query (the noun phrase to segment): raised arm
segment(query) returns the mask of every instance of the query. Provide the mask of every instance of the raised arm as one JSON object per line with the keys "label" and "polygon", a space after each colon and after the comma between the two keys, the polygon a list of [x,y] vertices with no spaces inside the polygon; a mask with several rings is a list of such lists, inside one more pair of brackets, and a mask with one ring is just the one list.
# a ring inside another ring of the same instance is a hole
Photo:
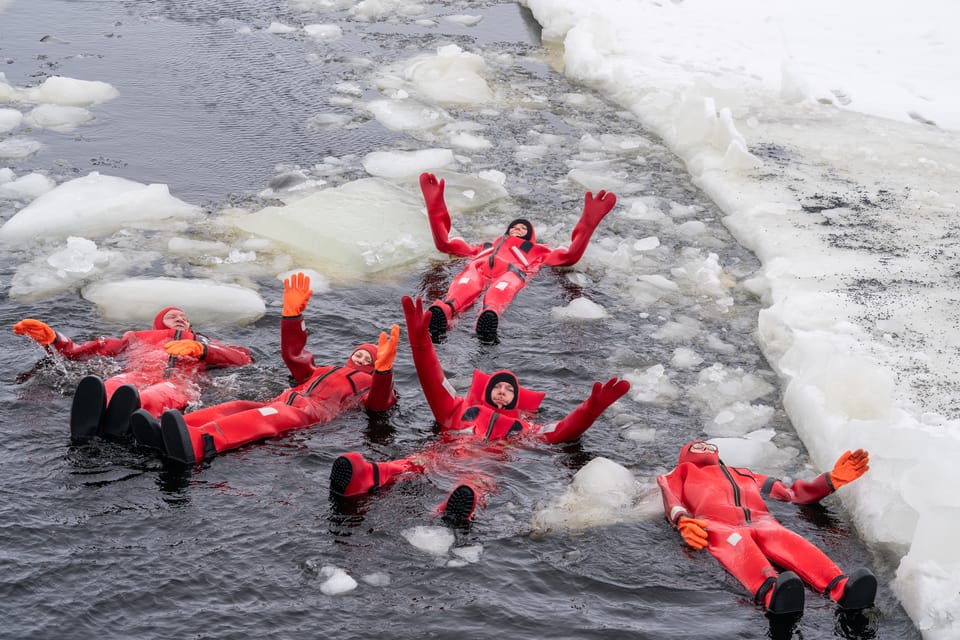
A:
{"label": "raised arm", "polygon": [[304,320],[302,314],[312,294],[310,287],[310,278],[300,271],[284,280],[283,311],[281,322],[281,350],[283,359],[294,379],[298,384],[307,380],[317,368],[312,353],[305,348],[307,336]]}
{"label": "raised arm", "polygon": [[380,333],[372,383],[370,390],[364,400],[364,407],[371,411],[384,411],[396,404],[397,398],[393,383],[392,368],[397,349],[399,337],[399,326],[395,324],[391,326],[389,338],[385,332]]}
{"label": "raised arm", "polygon": [[428,217],[435,245],[438,251],[460,257],[468,257],[477,253],[478,247],[471,246],[460,237],[448,238],[451,227],[451,219],[444,198],[444,191],[445,181],[430,173],[423,173],[420,177],[420,186],[427,209]]}
{"label": "raised arm", "polygon": [[403,296],[402,301],[414,363],[423,392],[437,422],[443,427],[449,427],[452,415],[461,401],[447,382],[441,365],[437,357],[429,332],[430,313],[424,310],[422,300],[418,298],[414,300],[408,296]]}
{"label": "raised arm", "polygon": [[550,266],[571,266],[581,259],[597,226],[616,204],[616,197],[614,193],[601,190],[595,197],[590,191],[585,194],[582,214],[571,235],[571,242],[568,247],[555,249],[548,255],[545,263]]}
{"label": "raised arm", "polygon": [[609,406],[629,391],[630,387],[629,382],[613,377],[605,383],[596,382],[593,387],[591,395],[566,417],[557,423],[548,425],[540,431],[541,436],[549,443],[555,443],[572,441],[581,436]]}
{"label": "raised arm", "polygon": [[771,478],[764,478],[761,487],[761,494],[765,497],[769,496],[775,499],[800,504],[807,504],[816,502],[837,490],[842,486],[862,476],[869,468],[869,455],[867,451],[860,449],[853,452],[847,451],[841,455],[830,472],[822,473],[811,481],[799,480],[795,481],[788,487],[782,481]]}

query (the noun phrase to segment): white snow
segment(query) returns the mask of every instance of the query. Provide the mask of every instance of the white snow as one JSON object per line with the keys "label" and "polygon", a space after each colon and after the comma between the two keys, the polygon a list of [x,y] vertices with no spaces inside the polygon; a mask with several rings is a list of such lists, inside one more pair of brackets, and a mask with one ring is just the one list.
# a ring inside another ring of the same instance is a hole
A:
{"label": "white snow", "polygon": [[[960,376],[960,335],[956,330],[956,262],[930,256],[954,256],[952,239],[960,206],[956,181],[960,161],[960,40],[956,36],[960,6],[935,0],[777,3],[760,0],[637,2],[630,0],[520,0],[543,26],[543,37],[561,45],[565,75],[606,95],[630,111],[684,161],[694,180],[726,213],[725,224],[763,263],[762,272],[742,285],[763,298],[758,339],[770,364],[783,379],[785,408],[818,468],[826,471],[843,450],[864,447],[871,452],[871,472],[839,492],[865,540],[902,556],[893,588],[926,639],[960,637],[960,553],[949,537],[960,523],[960,508],[953,490],[960,482],[960,419],[954,398]],[[848,205],[827,207],[821,214],[806,212],[802,205],[818,191],[896,195],[893,207],[862,205],[885,227],[881,233],[860,227],[862,250],[832,247],[828,233],[857,215]],[[762,426],[766,411],[751,405],[741,376],[705,428],[722,435]],[[779,454],[762,429],[721,441],[724,458],[740,457],[760,463],[768,473]],[[725,305],[721,272],[701,256],[682,269],[686,285],[712,289],[719,314]],[[653,402],[670,391],[669,373],[658,366],[630,374],[634,399]],[[640,278],[633,287],[639,301],[669,294],[667,283]],[[884,290],[863,300],[858,281],[882,282]],[[634,201],[629,214],[640,219],[664,214]],[[682,212],[669,213],[686,234],[700,234],[701,227],[684,223]],[[706,379],[703,400],[726,383]],[[690,353],[674,356],[690,364]]]}

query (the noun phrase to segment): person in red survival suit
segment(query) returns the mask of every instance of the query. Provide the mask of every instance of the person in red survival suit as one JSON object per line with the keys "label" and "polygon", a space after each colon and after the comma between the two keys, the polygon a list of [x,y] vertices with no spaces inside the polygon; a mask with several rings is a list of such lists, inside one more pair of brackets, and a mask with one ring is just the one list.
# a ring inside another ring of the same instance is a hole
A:
{"label": "person in red survival suit", "polygon": [[515,296],[543,266],[570,266],[580,261],[594,231],[604,217],[616,205],[616,195],[602,190],[594,197],[590,191],[585,194],[583,212],[573,231],[569,247],[553,249],[536,242],[533,226],[527,219],[519,218],[509,224],[503,236],[481,245],[469,245],[460,237],[450,238],[451,220],[444,199],[444,181],[429,172],[420,175],[420,186],[427,208],[429,221],[436,248],[441,252],[470,259],[468,265],[455,278],[443,298],[432,303],[429,308],[431,313],[430,332],[434,341],[439,342],[453,322],[470,308],[488,285],[475,328],[479,339],[485,343],[495,343],[501,315]]}
{"label": "person in red survival suit", "polygon": [[312,294],[309,277],[302,273],[297,273],[284,280],[283,313],[281,321],[281,344],[282,356],[297,385],[267,402],[237,400],[213,406],[183,415],[177,409],[164,412],[159,423],[147,412],[136,411],[131,420],[134,437],[139,444],[157,449],[167,458],[190,465],[212,458],[216,453],[237,448],[248,443],[280,435],[291,430],[330,421],[347,409],[361,405],[370,411],[385,411],[397,402],[392,380],[392,366],[397,347],[399,327],[393,324],[390,337],[381,332],[378,345],[362,344],[356,347],[343,365],[316,366],[312,353],[305,349],[307,335],[303,313]]}
{"label": "person in red survival suit", "polygon": [[[698,550],[705,548],[754,595],[755,602],[774,614],[802,612],[804,604],[804,581],[848,611],[873,606],[878,581],[868,569],[859,569],[846,576],[821,550],[801,536],[785,528],[770,514],[764,501],[768,497],[797,504],[808,504],[816,502],[864,474],[869,468],[868,451],[845,452],[837,461],[832,471],[819,475],[811,481],[797,480],[788,487],[782,481],[742,468],[728,467],[719,459],[717,445],[697,440],[682,446],[678,466],[668,474],[657,477],[667,519],[676,527],[687,544]],[[771,562],[787,570],[778,575]]]}
{"label": "person in red survival suit", "polygon": [[606,409],[630,390],[629,382],[613,377],[605,383],[595,382],[590,397],[559,422],[543,425],[534,424],[528,417],[538,409],[545,395],[522,387],[513,373],[503,370],[491,374],[475,371],[470,390],[465,397],[456,396],[446,379],[429,334],[430,313],[424,311],[422,300],[404,296],[402,300],[415,367],[426,399],[440,428],[441,439],[437,445],[400,460],[372,463],[354,451],[335,459],[331,472],[331,492],[338,497],[351,497],[368,493],[397,481],[404,474],[416,475],[435,469],[458,474],[457,486],[438,510],[445,520],[460,524],[470,519],[476,507],[484,503],[486,494],[493,486],[490,470],[469,463],[473,458],[502,459],[505,442],[526,436],[552,444],[571,441],[581,436]]}
{"label": "person in red survival suit", "polygon": [[123,356],[125,360],[124,372],[104,380],[93,375],[82,378],[74,395],[70,416],[71,438],[82,443],[95,435],[115,437],[130,435],[129,419],[132,413],[141,408],[155,416],[170,408],[181,409],[200,398],[199,376],[201,372],[210,367],[237,366],[252,363],[251,351],[244,347],[228,345],[208,338],[194,331],[185,312],[177,307],[166,307],[156,315],[151,330],[126,332],[121,338],[100,337],[91,341],[78,344],[39,320],[25,319],[13,325],[14,332],[28,337],[71,360],[83,359],[95,356]]}

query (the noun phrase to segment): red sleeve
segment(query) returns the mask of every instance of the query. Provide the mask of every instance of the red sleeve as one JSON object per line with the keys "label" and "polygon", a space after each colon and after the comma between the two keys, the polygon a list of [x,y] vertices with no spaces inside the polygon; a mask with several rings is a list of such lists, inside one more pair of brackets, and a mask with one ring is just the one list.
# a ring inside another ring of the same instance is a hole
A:
{"label": "red sleeve", "polygon": [[675,526],[681,516],[694,517],[688,511],[683,499],[683,487],[686,475],[684,466],[677,466],[670,474],[658,476],[657,480],[661,491],[665,515],[669,522]]}
{"label": "red sleeve", "polygon": [[411,349],[415,366],[424,395],[432,411],[437,422],[444,428],[449,428],[455,425],[454,413],[462,400],[457,396],[447,380],[432,343],[428,339],[425,344],[411,345]]}
{"label": "red sleeve", "polygon": [[559,422],[547,425],[540,430],[540,434],[546,442],[553,444],[572,441],[578,438],[594,423],[598,416],[592,408],[589,399],[583,402],[569,414]]}
{"label": "red sleeve", "polygon": [[553,250],[547,257],[545,263],[549,266],[569,266],[578,262],[582,257],[596,228],[581,218],[573,230],[569,246]]}
{"label": "red sleeve", "polygon": [[209,340],[204,343],[204,353],[203,360],[209,366],[219,367],[238,366],[249,364],[253,361],[250,350],[244,347],[229,345],[213,340]]}
{"label": "red sleeve", "polygon": [[127,335],[120,339],[114,338],[100,337],[91,341],[77,344],[68,337],[57,332],[57,338],[52,346],[67,359],[81,359],[96,356],[113,356],[122,352],[128,345]]}
{"label": "red sleeve", "polygon": [[311,377],[317,368],[312,353],[305,349],[307,335],[305,327],[305,322],[302,316],[281,319],[281,347],[282,357],[297,384],[302,383]]}
{"label": "red sleeve", "polygon": [[393,384],[392,369],[384,372],[375,371],[372,375],[372,382],[371,387],[363,402],[366,409],[373,411],[384,411],[390,408],[396,404],[397,399]]}
{"label": "red sleeve", "polygon": [[781,480],[755,474],[758,484],[761,488],[761,495],[766,498],[768,496],[774,499],[799,504],[808,504],[817,502],[833,492],[834,490],[829,481],[828,475],[824,473],[810,481],[800,480],[795,481],[788,487]]}
{"label": "red sleeve", "polygon": [[469,257],[477,254],[482,248],[482,246],[472,246],[466,243],[461,237],[449,238],[450,219],[444,207],[442,216],[429,215],[429,219],[432,233],[435,245],[438,251],[448,254],[460,257]]}

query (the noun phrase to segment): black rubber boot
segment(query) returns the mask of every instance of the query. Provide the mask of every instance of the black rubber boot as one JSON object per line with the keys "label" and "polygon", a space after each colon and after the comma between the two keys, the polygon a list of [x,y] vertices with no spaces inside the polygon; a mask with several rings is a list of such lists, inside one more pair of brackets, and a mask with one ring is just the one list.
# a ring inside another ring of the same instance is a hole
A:
{"label": "black rubber boot", "polygon": [[157,450],[165,454],[166,452],[163,443],[160,421],[144,409],[139,409],[134,411],[130,418],[130,425],[133,437],[137,444]]}
{"label": "black rubber boot", "polygon": [[330,482],[330,491],[337,496],[343,497],[352,478],[353,474],[353,467],[351,461],[344,456],[340,456],[335,460],[331,469]]}
{"label": "black rubber boot", "polygon": [[849,575],[842,595],[837,602],[840,608],[847,610],[858,610],[873,606],[877,589],[877,579],[869,569],[862,568],[856,570]]}
{"label": "black rubber boot", "polygon": [[87,376],[81,380],[77,387],[72,403],[70,418],[71,440],[79,443],[88,441],[99,432],[100,424],[106,410],[106,391],[102,379],[96,376]]}
{"label": "black rubber boot", "polygon": [[167,457],[178,462],[189,465],[198,463],[188,429],[181,413],[176,410],[167,410],[161,417],[161,429],[163,445]]}
{"label": "black rubber boot", "polygon": [[428,327],[432,342],[439,344],[445,338],[448,328],[448,324],[446,316],[440,307],[434,305],[429,308],[431,315]]}
{"label": "black rubber boot", "polygon": [[481,343],[486,344],[496,344],[498,341],[497,334],[499,322],[499,318],[495,312],[491,310],[486,310],[480,314],[476,327],[476,333]]}
{"label": "black rubber boot", "polygon": [[443,509],[443,520],[454,525],[462,525],[469,522],[473,514],[476,504],[476,494],[473,488],[467,485],[460,485],[451,492]]}
{"label": "black rubber boot", "polygon": [[114,393],[107,407],[99,432],[100,436],[119,438],[130,435],[130,419],[132,414],[141,407],[139,394],[136,388],[131,385],[122,385]]}
{"label": "black rubber boot", "polygon": [[779,575],[773,587],[773,592],[767,610],[773,615],[788,614],[802,612],[804,607],[804,586],[802,581],[794,572],[786,571]]}

